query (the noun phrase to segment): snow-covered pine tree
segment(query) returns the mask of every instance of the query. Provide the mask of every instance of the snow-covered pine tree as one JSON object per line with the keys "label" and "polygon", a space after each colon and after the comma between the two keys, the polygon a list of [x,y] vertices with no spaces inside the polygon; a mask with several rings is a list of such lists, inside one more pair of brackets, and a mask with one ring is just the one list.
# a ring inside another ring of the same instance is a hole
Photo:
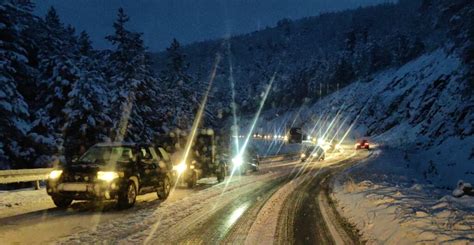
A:
{"label": "snow-covered pine tree", "polygon": [[347,60],[346,56],[342,55],[336,65],[333,75],[332,80],[332,84],[333,86],[339,83],[341,88],[342,87],[350,83],[355,78],[355,74],[354,69],[351,63]]}
{"label": "snow-covered pine tree", "polygon": [[168,124],[182,128],[187,128],[192,125],[193,113],[196,109],[199,102],[197,96],[197,91],[192,88],[196,88],[192,78],[188,73],[187,70],[189,66],[186,62],[185,57],[180,48],[180,43],[175,39],[173,39],[172,43],[167,49],[167,54],[168,62],[166,68],[162,71],[160,75],[163,92],[170,96],[171,100],[167,105],[170,108],[167,114],[168,120]]}
{"label": "snow-covered pine tree", "polygon": [[79,46],[78,49],[79,52],[82,57],[86,57],[89,58],[93,49],[92,47],[92,43],[88,34],[86,31],[82,31],[79,36],[77,41]]}
{"label": "snow-covered pine tree", "polygon": [[143,120],[143,130],[140,131],[140,139],[143,141],[152,141],[155,137],[157,133],[163,133],[164,116],[167,110],[163,106],[171,98],[167,95],[162,93],[159,87],[159,80],[155,76],[151,68],[151,60],[148,54],[145,54],[144,66],[145,66],[143,77],[143,81],[137,89],[136,98],[136,104],[140,107],[134,107],[141,116]]}
{"label": "snow-covered pine tree", "polygon": [[21,40],[20,33],[24,27],[19,17],[30,14],[28,9],[24,9],[25,5],[16,4],[16,1],[7,1],[0,6],[0,95],[0,138],[2,139],[0,143],[0,168],[22,168],[27,167],[27,161],[32,155],[32,149],[28,147],[28,139],[27,134],[30,130],[29,113],[29,108],[23,97],[17,89],[18,80],[24,79],[25,75],[20,73],[28,69],[28,61],[25,49],[18,40]]}
{"label": "snow-covered pine tree", "polygon": [[92,69],[82,72],[69,94],[69,99],[63,111],[66,116],[66,122],[63,128],[64,146],[64,152],[66,157],[70,157],[81,154],[89,147],[96,143],[108,140],[108,130],[111,124],[111,119],[108,115],[107,111],[108,105],[108,94],[104,87],[104,79],[101,73]]}
{"label": "snow-covered pine tree", "polygon": [[468,25],[466,39],[467,39],[463,57],[465,62],[469,65],[469,70],[468,75],[469,83],[471,87],[471,89],[474,89],[474,16],[470,15],[468,22]]}
{"label": "snow-covered pine tree", "polygon": [[40,42],[39,63],[40,76],[39,79],[39,92],[37,98],[40,108],[36,113],[33,125],[33,137],[37,144],[42,145],[44,157],[40,157],[40,164],[45,161],[50,161],[52,157],[61,155],[63,142],[61,130],[65,122],[65,116],[63,112],[64,107],[67,102],[69,93],[78,77],[77,59],[76,38],[72,28],[65,28],[61,22],[54,8],[51,7],[45,17],[44,23],[45,27],[45,33],[42,33]]}
{"label": "snow-covered pine tree", "polygon": [[369,74],[385,67],[386,67],[391,64],[392,57],[389,52],[385,47],[381,47],[378,43],[377,41],[372,41],[374,42],[369,43],[367,52],[369,64],[368,67],[368,72]]}
{"label": "snow-covered pine tree", "polygon": [[83,31],[78,39],[80,60],[79,64],[81,71],[77,80],[74,84],[71,91],[68,95],[68,100],[63,111],[65,118],[65,123],[63,127],[64,149],[64,155],[68,158],[84,153],[89,147],[96,143],[108,140],[109,130],[112,122],[109,116],[109,100],[105,77],[98,68],[98,61],[90,57],[92,46],[87,33]]}
{"label": "snow-covered pine tree", "polygon": [[425,45],[421,38],[417,37],[416,38],[410,45],[409,50],[409,58],[410,60],[415,58],[422,54],[424,51],[425,53]]}
{"label": "snow-covered pine tree", "polygon": [[350,53],[352,54],[354,52],[357,42],[356,31],[353,29],[352,29],[346,33],[345,45],[345,49]]}
{"label": "snow-covered pine tree", "polygon": [[393,51],[394,53],[394,60],[396,65],[402,65],[408,61],[409,61],[409,51],[410,53],[409,46],[409,41],[406,35],[402,34],[398,34],[395,38],[395,46]]}
{"label": "snow-covered pine tree", "polygon": [[129,18],[121,7],[118,11],[117,19],[113,25],[115,30],[114,34],[106,37],[115,47],[109,58],[109,70],[111,87],[114,87],[112,102],[112,119],[114,123],[112,139],[115,141],[129,140],[134,141],[144,141],[151,140],[151,132],[147,127],[148,119],[143,118],[152,113],[153,108],[160,106],[149,98],[156,98],[157,91],[155,86],[147,86],[155,83],[150,68],[149,59],[147,59],[146,52],[140,33],[132,32],[125,28],[125,24],[129,21]]}

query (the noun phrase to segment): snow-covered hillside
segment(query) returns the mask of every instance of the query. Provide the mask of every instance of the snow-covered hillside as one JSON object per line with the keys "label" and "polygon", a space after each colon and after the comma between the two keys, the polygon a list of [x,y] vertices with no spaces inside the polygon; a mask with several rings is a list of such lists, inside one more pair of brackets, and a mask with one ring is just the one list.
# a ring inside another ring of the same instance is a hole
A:
{"label": "snow-covered hillside", "polygon": [[416,59],[397,69],[392,69],[381,72],[368,79],[358,81],[312,105],[307,105],[281,115],[277,114],[273,111],[267,111],[260,117],[258,130],[268,132],[276,132],[283,127],[293,124],[302,127],[307,132],[311,132],[315,125],[324,129],[335,117],[335,124],[342,125],[338,137],[354,123],[349,138],[369,137],[384,147],[397,148],[405,152],[405,158],[411,163],[406,167],[414,169],[428,181],[442,188],[454,187],[458,179],[474,182],[474,127],[474,101],[471,88],[464,76],[466,69],[457,56],[439,49]]}
{"label": "snow-covered hillside", "polygon": [[[474,224],[474,198],[470,196],[455,198],[451,196],[451,191],[460,179],[474,183],[474,100],[471,86],[465,76],[468,68],[462,64],[458,56],[439,49],[418,58],[397,69],[391,69],[378,73],[367,79],[358,81],[316,103],[281,114],[274,110],[266,111],[261,115],[255,130],[262,133],[281,134],[282,130],[293,125],[302,127],[305,132],[313,136],[339,140],[350,129],[346,138],[347,143],[359,138],[367,137],[378,146],[370,158],[347,170],[336,178],[334,185],[334,198],[338,204],[341,214],[349,219],[361,232],[365,240],[370,244],[399,244],[452,242],[462,244],[468,243],[474,239],[472,231]],[[249,130],[252,119],[245,119],[245,129]]]}

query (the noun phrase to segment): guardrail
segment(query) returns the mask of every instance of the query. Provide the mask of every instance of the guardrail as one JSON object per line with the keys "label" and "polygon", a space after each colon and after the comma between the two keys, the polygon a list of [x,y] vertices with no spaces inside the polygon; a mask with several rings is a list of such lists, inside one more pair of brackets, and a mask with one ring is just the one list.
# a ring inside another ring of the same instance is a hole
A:
{"label": "guardrail", "polygon": [[7,170],[0,170],[0,184],[5,184],[25,182],[34,182],[35,184],[35,189],[40,189],[39,181],[48,179],[48,174],[54,169],[50,168],[38,168],[36,169],[29,169]]}

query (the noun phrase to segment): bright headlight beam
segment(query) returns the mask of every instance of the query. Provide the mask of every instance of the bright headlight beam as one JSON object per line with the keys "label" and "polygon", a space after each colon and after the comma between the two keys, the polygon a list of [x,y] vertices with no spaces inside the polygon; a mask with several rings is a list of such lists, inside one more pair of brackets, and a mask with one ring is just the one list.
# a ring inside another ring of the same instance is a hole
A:
{"label": "bright headlight beam", "polygon": [[227,224],[229,227],[235,223],[242,215],[246,210],[248,208],[248,204],[244,204],[232,212],[227,221]]}
{"label": "bright headlight beam", "polygon": [[173,170],[174,170],[179,174],[177,175],[181,175],[187,168],[187,164],[184,162],[182,162],[177,165],[173,166]]}
{"label": "bright headlight beam", "polygon": [[199,125],[201,121],[202,117],[208,98],[211,89],[216,75],[217,66],[220,61],[220,55],[217,55],[215,63],[213,68],[208,86],[205,94],[202,100],[197,114],[194,120],[192,127],[191,133],[186,143],[185,149],[185,153],[183,157],[182,161],[186,162],[187,159],[189,155],[190,150],[194,141]]}
{"label": "bright headlight beam", "polygon": [[240,155],[235,156],[232,160],[232,164],[233,162],[234,166],[239,167],[243,164],[243,157]]}
{"label": "bright headlight beam", "polygon": [[[186,162],[186,160],[188,156],[198,127],[200,123],[205,106],[214,80],[215,79],[217,67],[219,63],[221,58],[219,54],[218,55],[217,53],[216,60],[212,69],[209,83],[206,92],[205,96],[204,96],[196,117],[195,118],[193,124],[191,137],[188,140],[185,147],[185,153],[183,158],[182,161]],[[152,238],[158,228],[160,221],[158,220],[151,228],[151,230],[146,238],[144,242],[144,244],[148,244]],[[172,191],[174,191],[179,180],[178,180],[173,187]]]}
{"label": "bright headlight beam", "polygon": [[329,142],[332,143],[333,143],[334,139],[336,138],[343,126],[344,126],[347,119],[347,117],[345,117],[343,121],[342,121],[334,134]]}
{"label": "bright headlight beam", "polygon": [[232,105],[233,121],[235,141],[234,142],[236,150],[236,152],[239,152],[239,140],[237,136],[239,134],[239,130],[237,122],[236,103],[235,96],[236,98],[235,91],[235,84],[233,74],[233,65],[231,56],[230,51],[230,41],[228,44],[229,70],[229,78],[231,86]]}
{"label": "bright headlight beam", "polygon": [[48,177],[50,178],[48,179],[56,179],[60,177],[62,175],[63,171],[61,170],[55,170],[51,171]]}
{"label": "bright headlight beam", "polygon": [[[275,79],[277,72],[275,72],[270,80],[269,84],[266,89],[258,110],[252,122],[251,127],[246,136],[245,139],[244,143],[237,152],[237,153],[234,157],[238,156],[242,157],[243,153],[244,153],[250,139],[254,132],[254,129],[266,100],[271,89],[273,83]],[[231,179],[234,174],[235,168],[232,168],[232,170],[230,176],[226,182],[221,195],[224,193],[227,188],[228,184],[229,184]]]}
{"label": "bright headlight beam", "polygon": [[244,152],[247,146],[251,136],[252,135],[256,124],[258,120],[262,110],[267,98],[272,86],[276,76],[276,72],[275,72],[272,77],[269,84],[266,89],[263,97],[258,110],[254,118],[250,129],[245,139],[244,143],[241,148],[238,154],[241,154],[241,152]]}

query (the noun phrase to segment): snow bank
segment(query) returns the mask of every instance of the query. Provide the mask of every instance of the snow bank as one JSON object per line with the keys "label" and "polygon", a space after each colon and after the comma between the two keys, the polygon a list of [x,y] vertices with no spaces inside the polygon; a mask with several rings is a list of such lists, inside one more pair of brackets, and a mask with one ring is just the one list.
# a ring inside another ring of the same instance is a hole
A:
{"label": "snow bank", "polygon": [[355,166],[336,179],[334,186],[334,196],[338,201],[338,206],[342,214],[350,219],[363,233],[365,239],[372,243],[406,244],[411,243],[438,243],[451,242],[463,244],[474,242],[474,198],[470,197],[454,198],[449,191],[437,188],[425,180],[413,168],[407,168],[408,161],[404,160],[404,153],[398,150],[385,150],[360,165]]}
{"label": "snow bank", "polygon": [[44,189],[40,190],[33,190],[30,188],[28,189],[23,189],[11,191],[0,191],[0,218],[11,216],[26,211],[31,211],[44,209],[54,207],[50,197],[49,197]]}

